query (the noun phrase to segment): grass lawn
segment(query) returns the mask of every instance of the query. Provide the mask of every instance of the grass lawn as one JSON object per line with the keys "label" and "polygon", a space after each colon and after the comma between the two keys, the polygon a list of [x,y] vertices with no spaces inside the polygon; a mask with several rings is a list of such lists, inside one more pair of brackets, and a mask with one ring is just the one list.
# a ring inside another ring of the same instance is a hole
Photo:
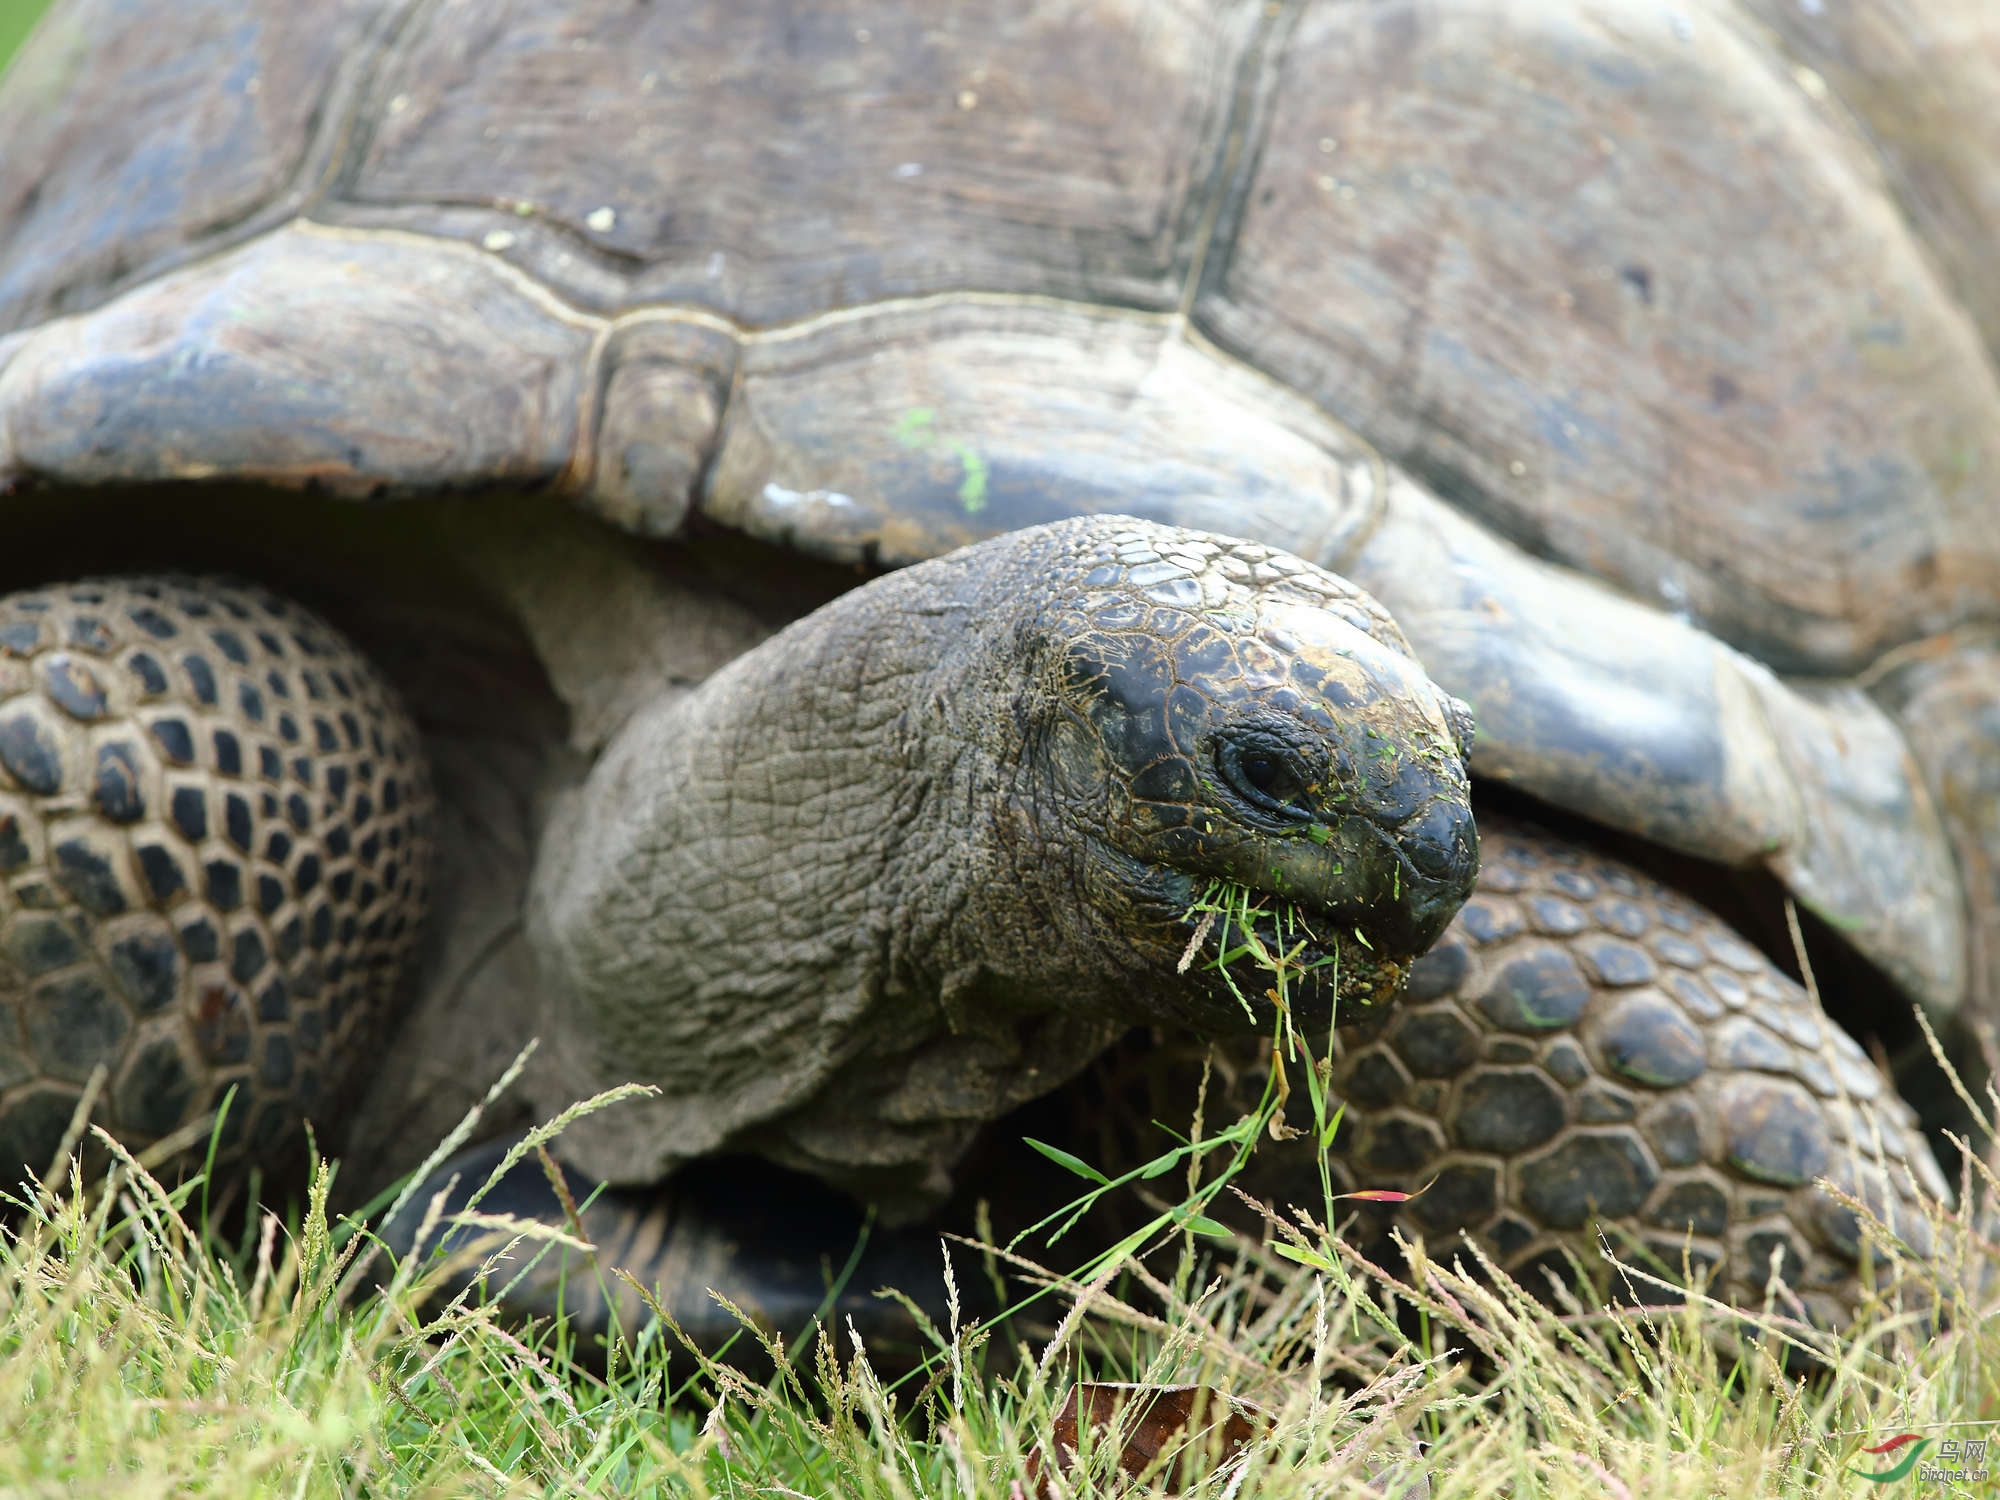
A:
{"label": "grass lawn", "polygon": [[[1400,1277],[1372,1270],[1325,1228],[1342,1210],[1328,1188],[1317,1215],[1270,1216],[1259,1238],[1232,1232],[1209,1213],[1278,1112],[1281,1067],[1258,1110],[1113,1180],[1053,1148],[1084,1184],[1078,1203],[1184,1181],[1182,1200],[1082,1267],[1052,1275],[1030,1261],[1047,1246],[949,1248],[954,1279],[1005,1273],[1040,1306],[1004,1324],[943,1318],[928,1366],[890,1383],[839,1329],[785,1343],[758,1333],[777,1375],[757,1381],[685,1349],[661,1319],[578,1350],[561,1327],[510,1328],[472,1296],[425,1300],[453,1267],[443,1256],[393,1265],[358,1225],[328,1221],[329,1167],[289,1226],[267,1213],[233,1246],[204,1230],[200,1176],[169,1189],[122,1155],[94,1185],[72,1166],[66,1185],[22,1200],[0,1246],[0,1495],[553,1496],[585,1495],[943,1497],[965,1500],[1156,1493],[1227,1497],[1327,1495],[1779,1496],[1877,1492],[1864,1471],[1954,1494],[2000,1488],[1927,1477],[1926,1463],[1973,1470],[1964,1446],[2000,1432],[2000,1254],[1974,1230],[1997,1185],[1985,1163],[1967,1165],[1957,1212],[1933,1211],[1934,1254],[1915,1258],[1862,1205],[1871,1285],[1854,1328],[1836,1337],[1788,1321],[1775,1277],[1763,1309],[1742,1313],[1696,1297],[1648,1314],[1563,1294],[1539,1301],[1458,1249],[1447,1264],[1415,1253]],[[1273,978],[1283,1053],[1322,1137],[1339,1126],[1313,1058],[1286,1023],[1290,971],[1241,924],[1246,952]],[[568,1237],[542,1225],[481,1217],[492,1286]],[[437,1228],[443,1198],[393,1207]],[[1222,891],[1223,949],[1244,903]],[[522,1145],[555,1138],[558,1119]]]}
{"label": "grass lawn", "polygon": [[[442,1268],[392,1267],[364,1236],[326,1218],[327,1170],[295,1225],[265,1215],[242,1244],[224,1246],[199,1231],[199,1179],[169,1190],[127,1161],[94,1186],[80,1177],[28,1203],[0,1250],[0,1494],[117,1496],[796,1495],[1026,1499],[1033,1449],[1051,1452],[1064,1405],[1080,1382],[1119,1380],[1198,1388],[1190,1427],[1215,1433],[1222,1396],[1255,1405],[1228,1451],[1171,1450],[1121,1492],[1116,1465],[1147,1469],[1132,1443],[1168,1421],[1140,1406],[1060,1432],[1082,1455],[1056,1478],[1059,1495],[1160,1492],[1239,1497],[1353,1494],[1507,1495],[1748,1496],[1879,1492],[1846,1469],[1887,1470],[1916,1444],[1874,1458],[1859,1451],[1905,1432],[1928,1440],[1918,1460],[1934,1464],[1945,1440],[1981,1440],[2000,1425],[2000,1261],[1975,1250],[1963,1215],[1935,1224],[1944,1253],[1915,1264],[1887,1244],[1877,1270],[1897,1290],[1871,1301],[1851,1338],[1811,1336],[1769,1312],[1744,1318],[1701,1303],[1646,1319],[1574,1302],[1556,1308],[1436,1262],[1420,1262],[1397,1284],[1367,1275],[1336,1239],[1317,1232],[1224,1241],[1185,1226],[1151,1237],[1151,1253],[1071,1277],[1038,1277],[1055,1292],[1038,1333],[938,1327],[931,1368],[889,1387],[846,1340],[770,1346],[781,1373],[760,1383],[686,1354],[657,1322],[617,1338],[588,1371],[556,1329],[510,1330],[471,1299],[423,1305]],[[551,1231],[499,1224],[495,1264],[532,1254]],[[1795,1338],[1822,1351],[1817,1374],[1784,1373]],[[1924,1479],[1921,1469],[1900,1483],[1943,1495],[1998,1487]],[[981,1275],[981,1255],[956,1246],[957,1276]],[[1923,1310],[1942,1300],[1952,1309],[1941,1332]]]}

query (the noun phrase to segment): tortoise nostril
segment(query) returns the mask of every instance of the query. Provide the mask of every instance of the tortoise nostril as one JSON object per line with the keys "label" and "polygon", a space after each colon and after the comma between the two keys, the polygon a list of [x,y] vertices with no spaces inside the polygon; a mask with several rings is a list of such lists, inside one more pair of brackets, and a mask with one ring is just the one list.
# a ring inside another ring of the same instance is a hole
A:
{"label": "tortoise nostril", "polygon": [[1442,933],[1472,891],[1479,868],[1477,838],[1471,807],[1461,798],[1439,796],[1395,834],[1398,847],[1415,878],[1403,892],[1405,915],[1414,952],[1426,950]]}
{"label": "tortoise nostril", "polygon": [[1356,809],[1401,842],[1404,837],[1403,829],[1414,819],[1431,815],[1439,805],[1454,795],[1434,771],[1411,757],[1397,762],[1392,776],[1371,775],[1363,789]]}
{"label": "tortoise nostril", "polygon": [[1413,868],[1421,875],[1444,884],[1469,884],[1476,871],[1476,834],[1471,811],[1460,799],[1437,797],[1419,816],[1396,828],[1396,840]]}

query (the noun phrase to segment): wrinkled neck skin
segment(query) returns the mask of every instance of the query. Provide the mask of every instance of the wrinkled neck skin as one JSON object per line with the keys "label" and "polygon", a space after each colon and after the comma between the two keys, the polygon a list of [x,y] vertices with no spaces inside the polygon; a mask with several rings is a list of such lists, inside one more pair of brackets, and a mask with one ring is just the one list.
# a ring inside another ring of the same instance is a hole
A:
{"label": "wrinkled neck skin", "polygon": [[1268,549],[1108,516],[1013,533],[844,594],[680,695],[656,699],[617,733],[583,787],[552,817],[531,885],[527,926],[544,982],[541,1035],[555,1055],[536,1090],[547,1111],[628,1079],[657,1086],[659,1096],[592,1116],[564,1138],[575,1165],[617,1183],[649,1183],[699,1154],[750,1148],[911,1212],[949,1190],[947,1170],[981,1123],[1071,1077],[1133,1020],[1181,1021],[1206,1031],[1259,1023],[1201,973],[1177,974],[1190,901],[1205,882],[1224,878],[1305,903],[1348,932],[1373,927],[1376,954],[1334,970],[1343,993],[1388,995],[1467,893],[1476,864],[1462,756],[1448,701],[1424,676],[1385,614],[1350,585]]}
{"label": "wrinkled neck skin", "polygon": [[546,1109],[630,1078],[660,1087],[658,1099],[615,1107],[564,1137],[583,1170],[621,1182],[650,1182],[695,1156],[746,1144],[873,1196],[930,1198],[944,1189],[943,1169],[984,1119],[1065,1080],[1123,1028],[1113,1009],[1122,973],[1095,935],[1083,873],[1039,836],[1038,809],[1054,805],[1024,754],[1040,677],[1023,667],[1019,600],[1033,587],[1025,572],[947,559],[845,596],[736,661],[693,692],[642,711],[610,744],[588,783],[552,820],[530,894],[530,933],[548,989],[543,1041],[558,1054]]}

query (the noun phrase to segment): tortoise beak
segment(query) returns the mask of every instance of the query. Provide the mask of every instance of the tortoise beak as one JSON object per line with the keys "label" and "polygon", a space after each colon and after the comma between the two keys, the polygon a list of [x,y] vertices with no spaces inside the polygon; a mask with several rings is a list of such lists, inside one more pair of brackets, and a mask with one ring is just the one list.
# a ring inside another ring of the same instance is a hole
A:
{"label": "tortoise beak", "polygon": [[1342,818],[1324,851],[1326,875],[1317,889],[1340,894],[1318,905],[1332,920],[1333,933],[1353,932],[1377,958],[1402,966],[1432,947],[1472,892],[1479,867],[1477,838],[1471,809],[1462,790],[1439,795],[1397,821],[1364,806]]}
{"label": "tortoise beak", "polygon": [[1395,827],[1379,827],[1389,855],[1400,864],[1400,879],[1391,881],[1397,895],[1375,918],[1389,951],[1415,957],[1431,948],[1473,891],[1479,867],[1477,835],[1471,808],[1462,796],[1437,796],[1416,816]]}

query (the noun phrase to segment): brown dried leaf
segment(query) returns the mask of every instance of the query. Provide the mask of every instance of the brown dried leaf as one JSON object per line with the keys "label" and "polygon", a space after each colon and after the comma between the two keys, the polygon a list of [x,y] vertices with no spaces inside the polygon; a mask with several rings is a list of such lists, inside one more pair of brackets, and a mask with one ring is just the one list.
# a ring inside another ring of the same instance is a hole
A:
{"label": "brown dried leaf", "polygon": [[[1043,1479],[1075,1469],[1082,1448],[1113,1440],[1121,1442],[1116,1465],[1126,1476],[1164,1475],[1172,1493],[1188,1488],[1235,1457],[1265,1424],[1262,1410],[1205,1385],[1166,1386],[1119,1383],[1079,1383],[1070,1393],[1052,1423],[1056,1456],[1053,1465],[1040,1445],[1028,1456],[1027,1477],[1030,1492],[1038,1497],[1055,1495],[1055,1487]],[[1089,1438],[1079,1435],[1079,1411]]]}

